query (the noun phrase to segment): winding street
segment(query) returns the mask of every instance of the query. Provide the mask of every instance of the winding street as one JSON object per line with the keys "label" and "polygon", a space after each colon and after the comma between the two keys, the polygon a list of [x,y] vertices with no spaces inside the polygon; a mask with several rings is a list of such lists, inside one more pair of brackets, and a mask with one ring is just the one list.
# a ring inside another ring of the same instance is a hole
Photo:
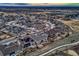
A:
{"label": "winding street", "polygon": [[[37,49],[37,50],[27,54],[26,52],[27,57],[28,56],[41,56],[48,55],[48,54],[53,52],[58,49],[61,48],[62,51],[63,47],[64,47],[68,46],[66,47],[71,47],[79,43],[79,36],[78,38],[79,34],[79,33],[74,33],[76,34],[73,34],[66,38],[61,40],[56,41],[50,44],[49,44],[41,49]],[[74,42],[71,41],[75,40],[74,41]],[[68,48],[64,48],[66,49]]]}
{"label": "winding street", "polygon": [[79,41],[74,43],[62,45],[50,50],[38,56],[43,56],[54,51],[55,50],[63,47],[68,46],[79,44]]}

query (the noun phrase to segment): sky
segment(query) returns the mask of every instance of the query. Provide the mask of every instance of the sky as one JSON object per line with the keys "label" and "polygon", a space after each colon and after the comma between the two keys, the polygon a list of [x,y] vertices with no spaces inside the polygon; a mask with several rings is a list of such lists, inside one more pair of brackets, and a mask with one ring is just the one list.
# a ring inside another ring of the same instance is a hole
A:
{"label": "sky", "polygon": [[0,3],[0,6],[79,6],[79,3]]}

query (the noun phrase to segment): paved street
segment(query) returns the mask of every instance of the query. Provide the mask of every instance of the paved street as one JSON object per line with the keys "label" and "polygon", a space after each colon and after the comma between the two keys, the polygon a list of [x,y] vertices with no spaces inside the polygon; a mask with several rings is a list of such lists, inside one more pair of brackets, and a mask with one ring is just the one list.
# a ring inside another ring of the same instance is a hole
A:
{"label": "paved street", "polygon": [[73,42],[74,38],[76,40],[72,43],[79,41],[79,36],[78,38],[79,34],[79,33],[75,33],[77,34],[74,34],[65,39],[57,41],[48,45],[41,49],[39,49],[36,51],[26,54],[26,55],[33,56],[37,55],[41,55],[49,51],[50,50],[55,48],[66,44],[70,44],[72,40]]}

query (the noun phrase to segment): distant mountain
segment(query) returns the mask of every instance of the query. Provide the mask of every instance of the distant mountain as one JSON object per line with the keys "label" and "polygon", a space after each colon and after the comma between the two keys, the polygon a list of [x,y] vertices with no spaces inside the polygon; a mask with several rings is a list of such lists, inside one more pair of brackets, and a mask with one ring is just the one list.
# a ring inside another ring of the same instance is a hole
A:
{"label": "distant mountain", "polygon": [[30,4],[26,3],[0,3],[0,6],[28,6],[29,5],[30,7]]}
{"label": "distant mountain", "polygon": [[63,8],[64,10],[64,8],[68,9],[72,8],[70,9],[75,8],[73,9],[78,8],[79,10],[79,3],[0,3],[0,8],[22,8],[20,7],[25,8],[29,7],[32,8]]}

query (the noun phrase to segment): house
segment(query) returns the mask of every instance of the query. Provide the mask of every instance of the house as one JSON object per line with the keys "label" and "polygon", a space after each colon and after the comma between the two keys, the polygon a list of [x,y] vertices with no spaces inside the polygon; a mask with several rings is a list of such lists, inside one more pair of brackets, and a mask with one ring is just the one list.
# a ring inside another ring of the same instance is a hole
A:
{"label": "house", "polygon": [[27,35],[23,38],[18,40],[21,40],[19,41],[23,47],[24,48],[34,47],[38,47],[38,46],[48,42],[47,37],[49,36],[45,33],[34,33],[36,34]]}
{"label": "house", "polygon": [[[45,33],[49,34],[48,35],[49,41],[53,41],[58,40],[62,38],[67,36],[69,34],[69,30],[67,28],[60,26],[62,27],[56,27],[52,29],[51,29]],[[50,38],[51,38],[51,39],[50,40]]]}
{"label": "house", "polygon": [[4,55],[10,55],[15,54],[16,56],[16,52],[19,50],[19,46],[17,42],[13,42],[15,43],[11,43],[8,45],[1,45],[0,43],[0,55],[6,56]]}

